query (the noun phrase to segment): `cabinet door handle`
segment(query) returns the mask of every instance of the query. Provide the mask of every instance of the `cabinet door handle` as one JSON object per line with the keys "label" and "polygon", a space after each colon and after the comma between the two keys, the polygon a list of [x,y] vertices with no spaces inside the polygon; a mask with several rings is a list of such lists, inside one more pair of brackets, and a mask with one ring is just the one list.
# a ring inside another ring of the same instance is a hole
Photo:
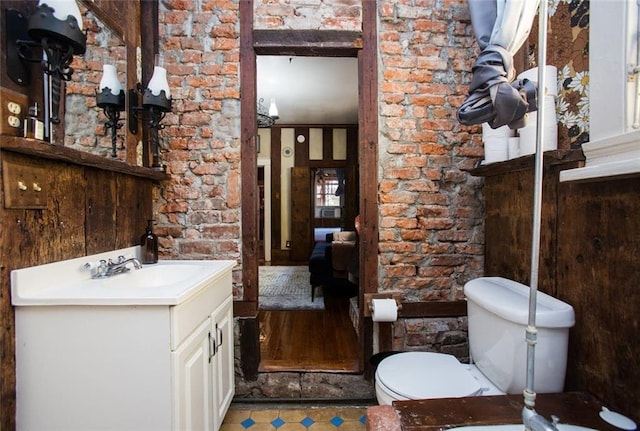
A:
{"label": "cabinet door handle", "polygon": [[208,334],[208,352],[209,358],[208,356],[208,361],[210,364],[213,357],[216,353],[216,341],[214,337],[213,338],[210,331]]}
{"label": "cabinet door handle", "polygon": [[218,349],[223,343],[223,332],[219,327],[217,323],[216,326],[216,330],[219,336],[219,340],[217,344],[218,344]]}

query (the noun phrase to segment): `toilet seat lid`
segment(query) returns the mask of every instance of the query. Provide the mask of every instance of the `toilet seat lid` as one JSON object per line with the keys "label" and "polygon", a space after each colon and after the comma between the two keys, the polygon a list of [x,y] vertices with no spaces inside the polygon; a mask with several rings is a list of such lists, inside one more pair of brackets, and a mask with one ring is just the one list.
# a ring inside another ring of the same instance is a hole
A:
{"label": "toilet seat lid", "polygon": [[463,365],[452,355],[428,352],[405,352],[390,356],[381,361],[376,372],[376,381],[390,391],[408,399],[418,399],[441,398],[475,396],[481,393],[482,389],[480,384]]}

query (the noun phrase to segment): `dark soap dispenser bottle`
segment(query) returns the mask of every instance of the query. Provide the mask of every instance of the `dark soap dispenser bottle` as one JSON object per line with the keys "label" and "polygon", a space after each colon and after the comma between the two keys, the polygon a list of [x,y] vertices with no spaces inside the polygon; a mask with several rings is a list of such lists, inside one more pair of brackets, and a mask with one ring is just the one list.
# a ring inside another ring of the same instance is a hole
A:
{"label": "dark soap dispenser bottle", "polygon": [[157,236],[153,233],[152,226],[153,220],[148,220],[146,231],[141,238],[141,260],[143,264],[150,264],[157,263],[158,259],[158,240]]}

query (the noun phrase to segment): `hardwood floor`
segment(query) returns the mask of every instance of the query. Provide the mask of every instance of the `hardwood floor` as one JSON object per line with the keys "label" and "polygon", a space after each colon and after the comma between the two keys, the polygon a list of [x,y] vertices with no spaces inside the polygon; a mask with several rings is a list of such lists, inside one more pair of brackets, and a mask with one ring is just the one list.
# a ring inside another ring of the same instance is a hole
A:
{"label": "hardwood floor", "polygon": [[324,287],[325,310],[319,311],[259,311],[261,361],[260,372],[291,371],[353,373],[360,372],[357,337],[349,316],[349,296],[355,294],[354,288],[336,287]]}

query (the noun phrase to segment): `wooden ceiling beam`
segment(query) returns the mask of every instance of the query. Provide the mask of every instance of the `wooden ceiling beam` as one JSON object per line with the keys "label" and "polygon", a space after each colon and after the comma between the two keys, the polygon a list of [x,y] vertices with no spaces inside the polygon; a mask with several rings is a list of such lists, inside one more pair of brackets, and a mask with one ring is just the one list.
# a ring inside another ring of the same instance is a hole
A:
{"label": "wooden ceiling beam", "polygon": [[259,55],[285,55],[308,56],[324,56],[328,57],[337,56],[343,57],[348,56],[356,56],[358,51],[363,48],[362,32],[335,30],[254,30],[253,35],[255,52]]}

